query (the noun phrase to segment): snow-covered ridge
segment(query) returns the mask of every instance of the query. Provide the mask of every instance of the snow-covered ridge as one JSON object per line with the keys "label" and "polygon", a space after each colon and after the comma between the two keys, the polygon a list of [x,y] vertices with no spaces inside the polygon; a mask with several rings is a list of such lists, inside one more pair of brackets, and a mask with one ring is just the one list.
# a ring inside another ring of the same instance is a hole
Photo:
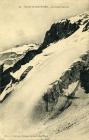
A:
{"label": "snow-covered ridge", "polygon": [[[0,118],[1,125],[0,129],[3,130],[4,127],[4,133],[16,131],[19,133],[19,130],[21,130],[21,133],[25,131],[31,133],[32,128],[32,124],[36,124],[37,123],[36,127],[40,127],[41,119],[44,122],[48,122],[44,127],[51,130],[50,133],[56,132],[57,128],[52,127],[50,128],[49,120],[54,118],[58,117],[62,119],[60,114],[67,112],[67,115],[73,113],[72,109],[69,109],[74,106],[72,104],[77,102],[78,107],[78,101],[80,102],[79,111],[82,110],[81,105],[83,108],[83,102],[79,98],[83,97],[89,101],[88,97],[86,93],[89,93],[89,87],[87,83],[89,80],[89,51],[88,53],[89,47],[89,38],[88,40],[89,33],[88,28],[83,31],[86,25],[89,21],[89,18],[84,19],[84,24],[80,24],[81,21],[79,21],[81,16],[79,16],[75,22],[74,18],[74,25],[69,19],[62,21],[59,27],[63,29],[63,33],[57,30],[51,34],[49,29],[49,36],[52,38],[50,43],[49,40],[45,40],[48,46],[40,46],[35,50],[31,50],[27,51],[23,58],[19,59],[20,60],[15,63],[14,67],[12,67],[3,72],[3,65],[0,69],[2,77],[1,85],[6,87],[1,89],[0,104],[0,116],[3,116],[3,119]],[[60,35],[61,37],[60,39],[56,40],[52,37],[53,33],[56,35]],[[55,125],[54,120],[50,121],[50,122],[54,127]],[[67,121],[65,118],[65,124],[63,121],[63,125],[67,126],[66,121]],[[79,94],[81,89],[84,95]],[[64,28],[66,26],[66,33],[65,35]],[[77,109],[76,114],[80,116]],[[87,79],[84,79],[85,75],[87,75]],[[75,122],[73,117],[72,115],[73,122]],[[55,31],[55,24],[53,29]],[[59,124],[61,128],[61,124],[58,123],[58,127]],[[79,93],[78,97],[76,93]],[[84,99],[84,104],[86,104],[85,101]],[[67,111],[70,110],[70,113]],[[69,115],[67,118],[69,119]],[[64,118],[62,114],[63,119]],[[55,129],[55,131],[52,130]]]}
{"label": "snow-covered ridge", "polygon": [[[19,45],[16,47],[10,49],[3,52],[0,52],[0,59],[4,65],[4,69],[6,69],[12,66],[20,59],[22,59],[27,52],[31,50],[38,50],[39,52],[46,48],[51,43],[53,43],[57,41],[65,38],[70,36],[71,35],[76,31],[82,26],[85,27],[85,25],[89,24],[88,21],[89,23],[89,17],[88,12],[86,12],[77,16],[72,17],[68,19],[63,19],[58,22],[53,24],[50,29],[46,32],[44,40],[42,44],[41,45],[33,44],[27,44],[19,46]],[[83,30],[85,30],[88,28],[86,27],[87,28]]]}
{"label": "snow-covered ridge", "polygon": [[80,23],[81,25],[85,23],[86,20],[89,20],[89,11],[86,12],[79,15],[75,15],[75,16],[68,18],[72,21],[71,22],[75,23],[74,22],[82,21]]}
{"label": "snow-covered ridge", "polygon": [[0,54],[5,53],[12,52],[16,52],[14,53],[20,54],[24,53],[29,50],[31,50],[35,49],[33,50],[38,49],[38,45],[36,44],[25,44],[27,45],[23,45],[16,47],[12,48],[2,52],[0,52]]}
{"label": "snow-covered ridge", "polygon": [[8,69],[8,68],[13,66],[16,62],[23,58],[27,52],[32,50],[36,50],[40,47],[39,46],[38,44],[26,44],[28,45],[23,45],[9,49],[5,51],[1,52],[0,53],[0,63],[4,64],[4,70]]}

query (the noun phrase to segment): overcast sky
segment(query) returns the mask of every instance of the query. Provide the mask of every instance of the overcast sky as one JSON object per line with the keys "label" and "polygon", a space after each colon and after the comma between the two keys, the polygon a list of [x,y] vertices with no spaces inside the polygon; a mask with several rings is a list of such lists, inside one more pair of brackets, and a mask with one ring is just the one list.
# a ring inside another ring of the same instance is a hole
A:
{"label": "overcast sky", "polygon": [[[78,13],[80,13],[89,9],[89,0],[0,0],[0,51],[3,50],[10,48],[17,44],[21,44],[25,42],[38,43],[42,42],[46,31],[47,30],[49,29],[51,24],[61,19],[62,18],[68,17],[74,15]],[[30,8],[30,6],[48,6],[49,8]],[[51,6],[59,6],[59,8],[50,8],[50,5]]]}

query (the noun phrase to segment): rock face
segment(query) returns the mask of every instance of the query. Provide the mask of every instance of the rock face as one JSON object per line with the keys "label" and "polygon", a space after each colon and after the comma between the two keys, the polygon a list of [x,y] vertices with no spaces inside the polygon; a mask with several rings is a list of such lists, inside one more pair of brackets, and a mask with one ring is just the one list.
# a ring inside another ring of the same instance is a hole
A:
{"label": "rock face", "polygon": [[17,82],[17,80],[11,75],[9,71],[6,71],[2,73],[1,76],[1,77],[0,81],[1,79],[0,83],[1,81],[0,88],[1,93],[10,82],[13,83]]}
{"label": "rock face", "polygon": [[[69,69],[70,70],[65,71],[63,75],[58,80],[51,84],[51,88],[50,88],[47,90],[39,101],[33,113],[33,117],[35,121],[35,113],[37,114],[36,117],[37,121],[38,120],[45,118],[45,117],[50,116],[50,118],[48,117],[48,119],[53,119],[54,118],[61,113],[71,105],[73,100],[76,99],[75,94],[77,91],[79,86],[80,86],[85,90],[85,94],[89,94],[89,52],[85,53],[87,54],[81,56],[80,59],[81,60],[74,63],[73,63]],[[74,90],[67,96],[65,96],[65,90],[68,89],[71,84],[74,84],[72,83],[77,83],[77,84]]]}
{"label": "rock face", "polygon": [[87,22],[87,23],[83,29],[83,32],[89,30],[89,22]]}
{"label": "rock face", "polygon": [[1,64],[0,67],[0,94],[1,92],[1,86],[2,80],[3,68],[3,64]]}
{"label": "rock face", "polygon": [[3,65],[5,64],[1,64],[0,67],[0,77],[3,72]]}
{"label": "rock face", "polygon": [[44,41],[42,44],[42,48],[45,48],[46,47],[51,43],[55,42],[64,38],[66,38],[70,36],[72,34],[77,30],[79,29],[79,23],[71,23],[71,21],[67,19],[64,19],[66,20],[59,22],[61,23],[56,23],[52,25],[49,31],[47,31],[45,36]]}
{"label": "rock face", "polygon": [[[47,91],[43,96],[41,100],[42,100],[44,101],[39,101],[39,104],[36,110],[38,110],[39,107],[41,110],[40,115],[41,113],[43,114],[47,113],[48,114],[57,115],[63,111],[71,105],[72,101],[75,97],[74,98],[75,93],[77,90],[79,84],[80,82],[80,86],[85,90],[85,93],[89,93],[89,51],[88,53],[82,56],[81,57],[81,61],[78,61],[73,64],[70,68],[69,70],[65,71],[65,73],[59,78],[60,79],[51,85],[53,86],[49,89]],[[68,89],[69,85],[73,84],[74,82],[78,82],[78,83],[73,92],[68,96],[63,97],[64,95],[65,89]],[[61,97],[64,103],[60,108],[55,109],[56,106],[60,106],[57,104],[59,104]],[[51,113],[54,112],[53,114]],[[56,109],[56,113],[55,111]],[[44,113],[42,112],[46,112]],[[42,115],[41,117],[43,117]],[[51,117],[53,118],[53,116]]]}
{"label": "rock face", "polygon": [[19,81],[20,81],[24,80],[27,75],[29,72],[33,67],[34,66],[29,66],[22,74],[20,77]]}
{"label": "rock face", "polygon": [[89,91],[89,68],[85,68],[83,71],[81,71],[80,77],[81,85],[85,90],[85,91],[88,95]]}

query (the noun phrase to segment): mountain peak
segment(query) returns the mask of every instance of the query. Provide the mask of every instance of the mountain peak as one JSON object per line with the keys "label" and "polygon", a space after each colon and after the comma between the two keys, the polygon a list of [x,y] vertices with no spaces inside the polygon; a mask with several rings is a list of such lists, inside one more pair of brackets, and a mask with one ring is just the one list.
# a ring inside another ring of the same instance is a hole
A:
{"label": "mountain peak", "polygon": [[46,32],[44,40],[41,46],[43,48],[48,47],[46,46],[50,45],[50,43],[53,43],[65,38],[69,37],[70,36],[80,28],[81,28],[82,25],[86,26],[84,25],[89,24],[89,15],[86,13],[83,14],[69,18],[70,19],[63,19],[60,21],[56,23],[52,24],[51,28]]}
{"label": "mountain peak", "polygon": [[[89,128],[88,121],[89,123],[89,37],[88,39],[89,33],[89,16],[85,13],[71,18],[65,19],[53,24],[50,28],[46,33],[43,43],[39,45],[26,44],[12,49],[5,52],[0,53],[1,57],[0,56],[1,60],[5,61],[9,58],[14,61],[14,64],[8,66],[10,67],[3,71],[3,65],[0,66],[0,118],[2,125],[0,129],[2,133],[3,129],[6,134],[8,130],[11,134],[15,133],[15,129],[19,133],[19,131],[28,133],[32,132],[32,128],[37,128],[37,135],[47,132],[48,136],[52,138],[53,135],[62,134],[65,130],[71,134],[71,129],[75,134],[74,128],[75,126],[76,131],[79,130],[79,125],[83,124],[84,128],[81,130]],[[58,140],[62,138],[58,136]]]}

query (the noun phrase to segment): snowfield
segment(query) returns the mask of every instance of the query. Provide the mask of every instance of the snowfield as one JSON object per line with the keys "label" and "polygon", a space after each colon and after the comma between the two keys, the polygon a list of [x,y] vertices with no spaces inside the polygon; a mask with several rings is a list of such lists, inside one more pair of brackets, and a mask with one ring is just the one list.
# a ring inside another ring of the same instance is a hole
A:
{"label": "snowfield", "polygon": [[[20,69],[15,72],[11,72],[10,74],[15,78],[19,80],[19,79],[21,75],[29,66],[34,66],[31,70],[27,75],[25,79],[18,84],[13,84],[12,87],[13,88],[12,92],[4,102],[0,103],[0,133],[1,137],[5,137],[3,136],[6,135],[6,140],[18,140],[18,137],[13,138],[13,134],[18,136],[22,134],[26,136],[31,135],[40,135],[42,136],[44,140],[46,139],[51,140],[75,140],[76,138],[79,140],[88,140],[89,134],[88,129],[89,131],[89,95],[84,93],[84,89],[82,89],[80,84],[76,93],[76,96],[80,98],[74,100],[72,105],[56,118],[48,121],[49,120],[44,119],[39,122],[34,121],[32,117],[33,112],[36,104],[38,104],[38,102],[47,91],[49,89],[53,86],[50,84],[59,79],[64,72],[69,69],[74,62],[81,61],[80,57],[84,54],[89,50],[89,30],[85,32],[82,32],[83,29],[85,25],[81,25],[81,26],[77,31],[67,38],[65,39],[59,40],[58,42],[52,43],[45,49],[41,53],[37,55],[29,62],[24,65],[22,65]],[[65,90],[65,95],[67,95],[67,93],[71,93],[75,88],[78,82],[71,84],[68,89]],[[6,88],[2,93],[0,96],[0,100],[1,102],[6,95],[8,90],[12,89],[7,87]],[[23,51],[24,45],[22,49],[21,47],[21,52],[19,52],[19,47],[15,49],[11,50],[17,53],[22,53]],[[32,138],[28,137],[28,138],[24,137],[24,139],[24,140],[29,138],[29,140],[35,139],[36,138]],[[61,99],[63,98],[63,103],[66,97],[60,97]],[[25,46],[25,50],[27,50],[29,46]],[[38,136],[38,140],[42,139]],[[9,53],[9,50],[5,51]],[[21,136],[20,138],[21,140],[23,139]],[[73,18],[70,19],[73,20]],[[75,17],[74,20],[75,22]]]}

